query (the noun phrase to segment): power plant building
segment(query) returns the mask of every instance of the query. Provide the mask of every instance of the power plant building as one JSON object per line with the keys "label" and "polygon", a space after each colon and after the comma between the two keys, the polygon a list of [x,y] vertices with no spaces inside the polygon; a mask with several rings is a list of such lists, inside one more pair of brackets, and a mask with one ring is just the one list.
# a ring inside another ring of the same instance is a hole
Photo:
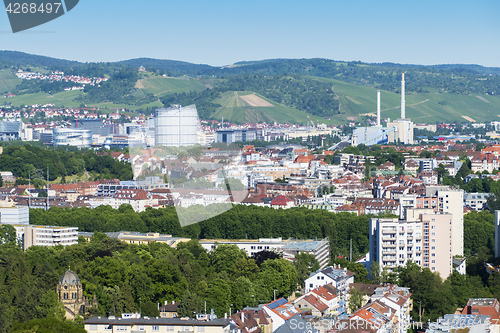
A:
{"label": "power plant building", "polygon": [[396,120],[393,122],[388,122],[386,127],[393,127],[398,128],[394,135],[389,138],[390,141],[403,143],[404,144],[413,144],[414,142],[413,136],[414,132],[414,125],[410,119],[406,119],[405,110],[405,86],[404,73],[402,74],[401,89],[401,118]]}
{"label": "power plant building", "polygon": [[154,121],[155,145],[160,146],[172,146],[176,147],[196,145],[197,141],[198,121],[198,115],[195,104],[186,107],[182,107],[179,105],[173,105],[169,108],[163,108],[155,111]]}
{"label": "power plant building", "polygon": [[401,118],[391,122],[390,119],[387,123],[387,127],[383,128],[380,123],[380,90],[377,91],[377,126],[369,127],[361,127],[354,129],[352,137],[352,145],[355,146],[362,144],[369,146],[375,144],[394,142],[399,142],[405,144],[414,144],[414,125],[410,119],[406,119],[405,110],[405,88],[404,73],[402,74],[401,89]]}

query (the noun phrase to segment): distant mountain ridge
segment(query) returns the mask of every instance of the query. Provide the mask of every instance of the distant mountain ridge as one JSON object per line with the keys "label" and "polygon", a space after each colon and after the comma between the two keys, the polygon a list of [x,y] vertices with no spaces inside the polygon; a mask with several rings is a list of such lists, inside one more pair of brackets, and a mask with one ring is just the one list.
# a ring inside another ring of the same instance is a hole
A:
{"label": "distant mountain ridge", "polygon": [[[268,70],[277,74],[306,73],[314,67],[319,67],[325,69],[328,65],[337,64],[346,64],[375,66],[397,68],[420,69],[426,68],[436,70],[446,70],[467,71],[472,73],[485,74],[500,75],[500,67],[487,67],[475,64],[440,64],[432,65],[402,64],[389,62],[379,63],[368,63],[357,61],[344,61],[319,58],[289,59],[285,58],[273,59],[267,59],[252,61],[242,61],[232,64],[224,66],[213,66],[205,64],[196,64],[188,62],[176,60],[159,59],[144,57],[112,62],[97,62],[118,65],[122,64],[136,67],[141,66],[165,70],[184,71],[186,75],[194,75],[191,73],[198,73],[198,75],[226,74],[231,73],[238,74],[244,72]],[[82,62],[62,59],[16,51],[4,50],[0,50],[0,61],[11,65],[30,66],[61,66],[65,67],[79,65],[91,64],[92,62]],[[282,63],[287,63],[287,66],[278,65]],[[292,71],[285,71],[286,68]]]}
{"label": "distant mountain ridge", "polygon": [[[407,113],[415,122],[430,123],[445,121],[497,121],[500,108],[500,68],[468,64],[416,65],[395,64],[390,62],[370,64],[357,61],[347,62],[319,58],[305,59],[271,59],[255,61],[242,61],[231,65],[218,67],[175,60],[154,59],[145,57],[114,62],[84,63],[12,51],[0,51],[0,94],[12,93],[16,96],[4,101],[12,106],[44,104],[51,100],[56,106],[77,107],[84,105],[105,109],[121,108],[150,114],[155,108],[173,104],[186,105],[196,103],[201,119],[225,119],[236,122],[281,121],[292,123],[307,123],[309,114],[315,122],[342,124],[354,120],[366,122],[376,109],[375,96],[377,88],[382,91],[382,117],[393,119],[399,115],[401,74],[406,72]],[[74,91],[56,91],[50,82],[34,80],[29,82],[29,91],[14,72],[19,68],[49,71],[62,70],[67,74],[88,77],[109,77],[108,81],[96,86],[86,86],[84,90]],[[241,94],[254,95],[273,106],[251,105],[242,101]],[[142,65],[146,71],[137,71]]]}

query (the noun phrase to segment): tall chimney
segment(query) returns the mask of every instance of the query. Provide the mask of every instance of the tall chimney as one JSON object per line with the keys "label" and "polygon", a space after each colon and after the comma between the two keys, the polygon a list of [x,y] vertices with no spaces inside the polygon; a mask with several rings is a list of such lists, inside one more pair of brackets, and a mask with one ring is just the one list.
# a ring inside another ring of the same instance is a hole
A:
{"label": "tall chimney", "polygon": [[404,73],[402,73],[401,90],[401,119],[405,119],[405,86]]}
{"label": "tall chimney", "polygon": [[377,127],[379,127],[381,126],[380,119],[380,90],[377,90]]}

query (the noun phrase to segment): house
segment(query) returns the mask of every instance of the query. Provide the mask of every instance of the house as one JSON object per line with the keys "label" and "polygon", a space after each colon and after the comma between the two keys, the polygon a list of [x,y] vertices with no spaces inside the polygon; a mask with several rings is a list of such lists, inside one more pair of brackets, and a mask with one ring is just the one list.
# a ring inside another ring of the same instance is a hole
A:
{"label": "house", "polygon": [[167,301],[165,301],[164,305],[159,307],[160,315],[161,318],[174,318],[178,317],[177,312],[180,302],[177,302],[173,301],[170,303]]}
{"label": "house", "polygon": [[345,268],[341,268],[340,266],[330,266],[322,270],[319,270],[313,273],[311,273],[309,278],[305,280],[305,289],[306,293],[312,290],[325,285],[330,284],[334,287],[341,293],[346,293],[350,284],[354,282],[354,273],[349,271]]}
{"label": "house", "polygon": [[[378,284],[358,283],[353,283],[349,285],[349,293],[347,297],[347,301],[348,303],[351,296],[353,289],[355,289],[360,292],[363,296],[363,298],[361,306],[362,307],[367,304],[370,300],[372,295],[375,293],[375,289],[383,286]],[[349,308],[346,309],[347,315],[351,312]]]}
{"label": "house", "polygon": [[270,318],[273,324],[273,333],[277,332],[278,329],[285,324],[285,322],[293,318],[294,317],[298,317],[294,320],[297,320],[302,317],[296,316],[302,312],[284,298],[279,299],[269,303],[262,306],[262,308]]}
{"label": "house", "polygon": [[237,326],[241,333],[273,333],[272,322],[270,318],[264,310],[256,308],[245,308],[239,312],[232,315],[231,317],[232,321],[231,323]]}
{"label": "house", "polygon": [[303,296],[295,300],[293,304],[302,311],[307,312],[311,312],[311,315],[318,317],[322,317],[330,313],[328,305],[327,305],[321,300],[312,293]]}
{"label": "house", "polygon": [[339,306],[339,296],[336,294],[338,293],[336,289],[333,285],[329,284],[329,285],[322,286],[312,290],[308,293],[316,296],[320,300],[327,305],[329,309],[329,313],[336,315],[340,313],[338,312]]}

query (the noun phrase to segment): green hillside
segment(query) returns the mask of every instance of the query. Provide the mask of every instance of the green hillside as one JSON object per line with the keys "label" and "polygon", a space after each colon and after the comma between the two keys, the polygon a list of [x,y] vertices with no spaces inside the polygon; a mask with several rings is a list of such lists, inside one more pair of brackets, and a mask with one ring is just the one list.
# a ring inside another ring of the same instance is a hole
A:
{"label": "green hillside", "polygon": [[11,92],[17,85],[21,83],[21,79],[18,78],[11,70],[3,69],[4,70],[0,70],[0,94],[5,94],[3,93]]}
{"label": "green hillside", "polygon": [[156,76],[149,76],[138,81],[135,86],[138,90],[146,94],[152,94],[158,97],[162,96],[166,94],[175,93],[180,93],[192,91],[198,91],[206,89],[205,85],[198,80],[188,77],[174,78],[170,77]]}
{"label": "green hillside", "polygon": [[[305,124],[308,122],[307,113],[285,106],[266,98],[259,94],[249,91],[227,91],[219,98],[212,102],[222,105],[209,118],[220,120],[223,116],[226,121],[237,122],[243,123],[248,122],[288,123]],[[260,99],[268,103],[273,106],[252,106],[239,97],[244,96],[251,95],[254,94]],[[309,116],[316,122],[331,124],[332,122],[316,116]]]}
{"label": "green hillside", "polygon": [[[431,123],[447,121],[455,121],[464,122],[469,121],[464,117],[469,117],[478,122],[497,120],[500,113],[500,97],[485,95],[458,95],[434,91],[427,93],[418,93],[406,94],[406,116],[416,123]],[[340,103],[340,113],[338,121],[353,120],[367,114],[376,114],[376,88],[356,85],[332,79],[322,78],[315,78],[321,81],[331,83]],[[381,90],[381,118],[395,119],[400,117],[400,94]]]}

